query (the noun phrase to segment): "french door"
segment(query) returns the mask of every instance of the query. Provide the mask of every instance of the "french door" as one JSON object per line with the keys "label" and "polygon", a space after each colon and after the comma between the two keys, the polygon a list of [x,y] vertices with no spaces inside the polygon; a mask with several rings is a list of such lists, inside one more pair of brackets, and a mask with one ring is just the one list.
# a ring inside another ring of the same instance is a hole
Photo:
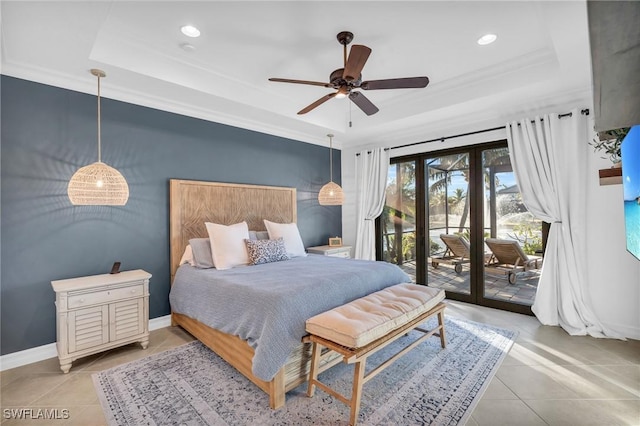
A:
{"label": "french door", "polygon": [[[395,158],[391,160],[386,195],[386,205],[377,222],[378,258],[399,265],[418,283],[445,289],[448,298],[518,312],[531,314],[530,307],[535,296],[542,257],[542,223],[533,218],[523,205],[510,162],[506,140],[481,145]],[[498,264],[484,240],[490,239],[504,243],[517,251],[518,247],[526,253],[529,260],[540,259],[540,263],[530,262],[534,267],[526,268],[516,265]]]}

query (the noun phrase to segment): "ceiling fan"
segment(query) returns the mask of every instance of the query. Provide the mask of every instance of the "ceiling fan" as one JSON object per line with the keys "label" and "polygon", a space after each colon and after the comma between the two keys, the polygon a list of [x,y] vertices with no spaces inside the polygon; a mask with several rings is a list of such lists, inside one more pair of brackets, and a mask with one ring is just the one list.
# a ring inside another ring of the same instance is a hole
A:
{"label": "ceiling fan", "polygon": [[386,89],[419,88],[428,86],[429,80],[427,76],[363,81],[361,72],[372,50],[364,45],[353,45],[347,58],[347,46],[353,39],[353,33],[344,31],[337,34],[337,39],[343,46],[344,68],[337,69],[330,74],[329,83],[312,81],[277,78],[269,78],[269,81],[319,86],[335,89],[337,91],[326,95],[299,111],[297,114],[305,114],[332,98],[337,97],[348,97],[354,103],[367,115],[374,114],[380,110],[367,98],[360,92],[353,89],[373,90]]}

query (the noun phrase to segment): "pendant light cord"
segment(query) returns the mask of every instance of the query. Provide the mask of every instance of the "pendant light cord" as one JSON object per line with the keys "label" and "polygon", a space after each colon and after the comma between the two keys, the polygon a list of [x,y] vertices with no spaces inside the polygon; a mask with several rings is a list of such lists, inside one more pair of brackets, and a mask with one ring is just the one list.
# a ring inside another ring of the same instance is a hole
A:
{"label": "pendant light cord", "polygon": [[332,168],[333,170],[332,161],[332,139],[334,135],[332,134],[328,134],[327,136],[329,137],[330,141],[330,181],[333,182],[332,175]]}
{"label": "pendant light cord", "polygon": [[100,82],[101,76],[97,74],[98,84],[97,107],[97,129],[98,151],[98,162],[101,162],[101,105],[100,86]]}

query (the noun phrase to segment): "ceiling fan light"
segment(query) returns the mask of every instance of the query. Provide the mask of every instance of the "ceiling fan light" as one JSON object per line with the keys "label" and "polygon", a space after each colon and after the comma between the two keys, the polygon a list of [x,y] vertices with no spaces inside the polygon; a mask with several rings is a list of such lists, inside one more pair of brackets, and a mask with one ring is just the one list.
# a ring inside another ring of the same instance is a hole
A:
{"label": "ceiling fan light", "polygon": [[344,201],[344,194],[342,188],[337,184],[331,181],[323,186],[320,191],[318,196],[318,200],[320,205],[342,205]]}
{"label": "ceiling fan light", "polygon": [[343,92],[338,92],[335,97],[337,99],[342,99],[348,96],[347,95],[347,94]]}
{"label": "ceiling fan light", "polygon": [[496,41],[497,37],[497,35],[493,34],[485,34],[476,41],[480,45],[487,45],[492,43]]}

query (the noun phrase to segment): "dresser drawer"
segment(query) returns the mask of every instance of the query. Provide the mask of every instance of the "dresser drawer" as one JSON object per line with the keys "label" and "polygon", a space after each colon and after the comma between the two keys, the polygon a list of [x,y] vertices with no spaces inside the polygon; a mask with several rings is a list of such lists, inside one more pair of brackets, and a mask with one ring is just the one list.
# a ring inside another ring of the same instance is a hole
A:
{"label": "dresser drawer", "polygon": [[124,287],[92,292],[88,292],[77,294],[69,294],[68,299],[68,309],[71,309],[99,304],[104,304],[112,301],[125,299],[127,298],[140,297],[144,295],[144,286],[141,282],[140,284],[131,285]]}
{"label": "dresser drawer", "polygon": [[308,247],[307,250],[309,253],[325,255],[326,256],[344,258],[351,259],[351,246],[338,246],[340,247],[324,245],[326,246],[323,246]]}

